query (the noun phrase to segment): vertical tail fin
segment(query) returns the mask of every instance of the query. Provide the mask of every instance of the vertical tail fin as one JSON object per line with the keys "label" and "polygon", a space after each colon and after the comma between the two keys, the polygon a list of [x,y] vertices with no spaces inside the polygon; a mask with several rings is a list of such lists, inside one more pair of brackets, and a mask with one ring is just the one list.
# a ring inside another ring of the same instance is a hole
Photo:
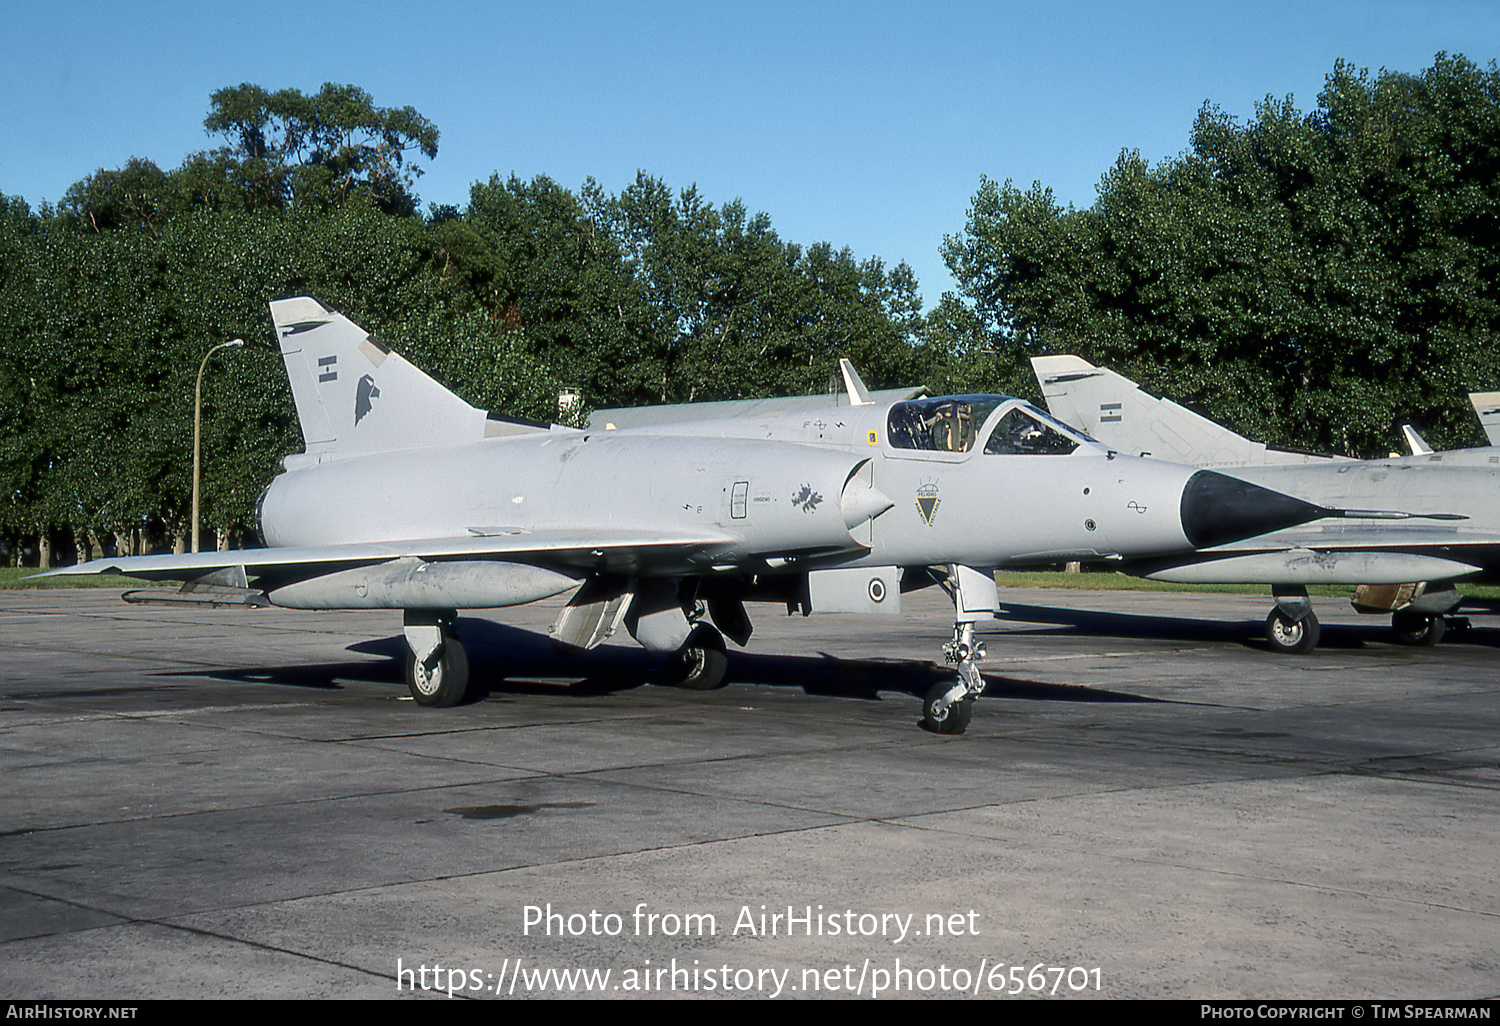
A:
{"label": "vertical tail fin", "polygon": [[1422,455],[1431,454],[1433,450],[1412,425],[1408,424],[1401,425],[1404,437],[1412,455]]}
{"label": "vertical tail fin", "polygon": [[325,458],[480,440],[486,434],[486,413],[466,403],[343,316],[309,297],[271,301],[270,309],[289,378],[308,455]]}
{"label": "vertical tail fin", "polygon": [[1470,393],[1469,398],[1479,418],[1491,446],[1500,446],[1500,392],[1487,392],[1485,393]]}
{"label": "vertical tail fin", "polygon": [[850,406],[872,405],[874,401],[851,361],[842,357],[839,362],[840,369],[845,385]]}
{"label": "vertical tail fin", "polygon": [[1118,451],[1204,467],[1319,462],[1328,458],[1268,449],[1264,444],[1251,441],[1171,401],[1147,394],[1134,382],[1110,370],[1096,367],[1075,355],[1032,357],[1032,365],[1051,414]]}

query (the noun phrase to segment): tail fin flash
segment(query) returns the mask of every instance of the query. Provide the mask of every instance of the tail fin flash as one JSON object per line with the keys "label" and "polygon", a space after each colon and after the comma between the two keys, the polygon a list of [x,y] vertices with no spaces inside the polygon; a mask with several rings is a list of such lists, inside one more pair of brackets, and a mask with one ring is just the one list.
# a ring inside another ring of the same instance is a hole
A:
{"label": "tail fin flash", "polygon": [[1105,445],[1129,454],[1146,455],[1202,467],[1323,462],[1328,458],[1268,449],[1264,444],[1251,441],[1171,401],[1151,396],[1127,378],[1072,355],[1032,357],[1032,366],[1052,416],[1086,432]]}
{"label": "tail fin flash", "polygon": [[487,413],[469,405],[339,313],[308,297],[271,301],[270,308],[293,393],[307,454],[321,459],[476,440],[485,438]]}

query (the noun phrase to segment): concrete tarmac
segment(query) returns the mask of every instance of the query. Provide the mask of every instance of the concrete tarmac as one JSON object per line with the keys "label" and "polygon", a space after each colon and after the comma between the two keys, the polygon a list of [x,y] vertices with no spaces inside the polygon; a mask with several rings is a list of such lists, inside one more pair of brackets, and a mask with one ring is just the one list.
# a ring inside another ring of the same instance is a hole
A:
{"label": "concrete tarmac", "polygon": [[1342,599],[1316,599],[1324,644],[1308,657],[1272,655],[1259,638],[1269,598],[1003,589],[1004,613],[985,626],[988,688],[966,736],[940,737],[918,730],[921,692],[938,679],[952,611],[939,594],[909,595],[901,617],[788,617],[775,607],[751,607],[757,631],[722,691],[692,694],[648,683],[660,662],[630,645],[559,659],[544,640],[555,602],[461,621],[479,694],[455,710],[422,710],[405,697],[399,613],[129,607],[110,591],[0,591],[0,993],[9,998],[395,997],[712,996],[993,996],[1011,992],[1075,998],[1492,998],[1500,993],[1500,693],[1500,633],[1480,621],[1431,650],[1391,644],[1385,620],[1355,615]]}

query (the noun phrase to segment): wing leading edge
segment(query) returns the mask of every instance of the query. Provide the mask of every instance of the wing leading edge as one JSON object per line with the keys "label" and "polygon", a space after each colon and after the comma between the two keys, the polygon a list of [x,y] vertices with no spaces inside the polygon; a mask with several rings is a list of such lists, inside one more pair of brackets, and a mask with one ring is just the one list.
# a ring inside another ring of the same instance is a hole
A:
{"label": "wing leading edge", "polygon": [[471,537],[253,549],[96,559],[83,564],[48,571],[38,577],[104,574],[108,573],[154,580],[189,580],[227,568],[244,567],[248,573],[310,575],[404,559],[430,561],[495,560],[531,563],[550,568],[583,571],[602,569],[618,572],[652,569],[655,564],[673,564],[697,556],[708,560],[718,550],[733,546],[739,539],[723,532],[673,533],[636,532],[605,536],[596,532],[554,531],[475,535]]}

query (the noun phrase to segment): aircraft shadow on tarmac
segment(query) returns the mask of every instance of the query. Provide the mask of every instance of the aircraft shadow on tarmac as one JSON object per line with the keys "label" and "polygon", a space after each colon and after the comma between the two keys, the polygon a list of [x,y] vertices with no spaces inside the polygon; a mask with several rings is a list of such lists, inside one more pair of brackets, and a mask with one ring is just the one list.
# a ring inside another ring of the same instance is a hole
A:
{"label": "aircraft shadow on tarmac", "polygon": [[[482,619],[460,618],[457,625],[472,668],[470,701],[489,695],[562,695],[581,698],[615,693],[658,683],[664,667],[663,657],[635,648],[607,645],[585,653],[559,649],[544,635]],[[773,655],[736,650],[731,661],[726,683],[795,688],[812,695],[878,702],[882,693],[903,693],[919,698],[935,683],[953,681],[953,670],[923,659],[855,660],[823,655],[817,657]],[[211,678],[217,680],[338,691],[343,680],[404,686],[403,664],[409,649],[403,636],[396,635],[347,646],[349,651],[363,655],[388,657],[388,661],[364,661],[170,671],[162,676]],[[1150,698],[1093,688],[985,674],[987,698],[1102,703],[1159,701]]]}
{"label": "aircraft shadow on tarmac", "polygon": [[[1034,631],[1015,632],[1031,634],[1050,633],[1061,627],[1081,635],[1099,637],[1139,638],[1228,643],[1267,650],[1263,620],[1216,620],[1005,603],[1002,597],[1001,610],[996,613],[997,620],[1041,625]],[[1389,618],[1371,615],[1367,624],[1322,623],[1319,649],[1358,649],[1370,644],[1395,645]],[[1442,642],[1500,647],[1500,632],[1471,628],[1451,629]],[[1496,611],[1466,600],[1459,613]]]}

